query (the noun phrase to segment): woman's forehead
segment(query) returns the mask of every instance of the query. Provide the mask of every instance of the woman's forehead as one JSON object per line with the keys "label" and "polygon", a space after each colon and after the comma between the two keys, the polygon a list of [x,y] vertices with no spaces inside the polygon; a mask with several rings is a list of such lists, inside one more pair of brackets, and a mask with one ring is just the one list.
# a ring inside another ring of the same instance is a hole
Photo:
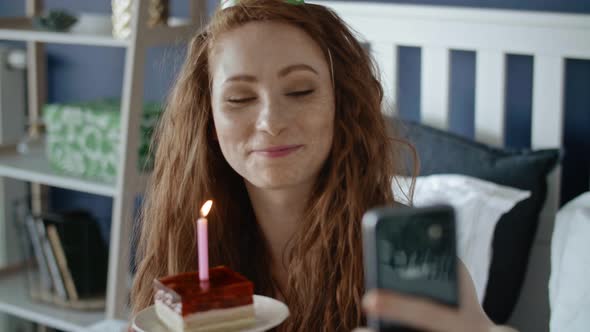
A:
{"label": "woman's forehead", "polygon": [[272,66],[277,68],[296,63],[303,63],[316,68],[319,72],[328,70],[324,54],[318,44],[302,29],[293,25],[280,22],[266,21],[264,22],[251,22],[239,27],[223,33],[217,38],[210,54],[210,69],[213,75],[238,71],[259,71],[265,69],[270,70]]}

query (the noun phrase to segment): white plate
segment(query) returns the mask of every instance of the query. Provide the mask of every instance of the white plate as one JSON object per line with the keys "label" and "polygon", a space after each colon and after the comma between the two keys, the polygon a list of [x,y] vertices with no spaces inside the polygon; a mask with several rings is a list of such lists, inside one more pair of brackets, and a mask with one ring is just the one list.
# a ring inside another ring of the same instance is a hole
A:
{"label": "white plate", "polygon": [[[273,298],[257,295],[253,295],[256,324],[251,327],[241,332],[256,332],[265,331],[277,326],[285,320],[289,315],[289,310],[285,304]],[[165,325],[157,317],[153,304],[139,312],[133,319],[133,329],[138,332],[169,332]]]}

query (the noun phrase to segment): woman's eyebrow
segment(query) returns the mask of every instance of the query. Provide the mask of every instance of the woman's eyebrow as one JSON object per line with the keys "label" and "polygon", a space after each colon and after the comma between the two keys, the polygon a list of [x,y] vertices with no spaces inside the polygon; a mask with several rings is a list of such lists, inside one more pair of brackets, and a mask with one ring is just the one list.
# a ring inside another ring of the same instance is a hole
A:
{"label": "woman's eyebrow", "polygon": [[238,75],[232,76],[225,80],[223,84],[233,81],[252,82],[256,82],[257,80],[258,79],[254,76],[245,74],[242,74]]}
{"label": "woman's eyebrow", "polygon": [[[283,77],[295,71],[302,70],[311,72],[317,75],[319,75],[317,71],[312,67],[308,65],[304,64],[295,64],[286,67],[280,70],[277,77]],[[259,80],[255,76],[246,74],[239,74],[230,77],[225,80],[224,83],[239,81],[244,82],[256,82]]]}
{"label": "woman's eyebrow", "polygon": [[283,77],[289,74],[294,71],[301,70],[309,71],[317,75],[318,75],[318,72],[312,67],[308,65],[304,64],[295,64],[286,67],[280,70],[278,74],[278,77]]}

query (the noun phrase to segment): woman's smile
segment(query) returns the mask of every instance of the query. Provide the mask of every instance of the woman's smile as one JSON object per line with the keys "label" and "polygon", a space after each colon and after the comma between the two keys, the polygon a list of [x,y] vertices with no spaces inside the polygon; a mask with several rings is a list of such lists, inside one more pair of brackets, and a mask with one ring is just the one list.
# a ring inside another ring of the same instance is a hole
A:
{"label": "woman's smile", "polygon": [[296,145],[285,145],[265,147],[266,148],[253,149],[252,152],[256,155],[271,158],[279,158],[287,156],[303,148],[303,145],[300,144]]}

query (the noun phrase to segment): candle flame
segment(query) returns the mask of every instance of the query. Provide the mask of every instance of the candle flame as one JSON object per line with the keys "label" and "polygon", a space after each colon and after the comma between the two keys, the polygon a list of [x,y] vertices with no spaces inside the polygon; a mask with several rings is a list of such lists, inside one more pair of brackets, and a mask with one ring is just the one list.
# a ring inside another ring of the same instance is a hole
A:
{"label": "candle flame", "polygon": [[201,217],[206,218],[209,213],[212,207],[213,202],[211,201],[213,200],[207,200],[203,205],[200,211]]}

